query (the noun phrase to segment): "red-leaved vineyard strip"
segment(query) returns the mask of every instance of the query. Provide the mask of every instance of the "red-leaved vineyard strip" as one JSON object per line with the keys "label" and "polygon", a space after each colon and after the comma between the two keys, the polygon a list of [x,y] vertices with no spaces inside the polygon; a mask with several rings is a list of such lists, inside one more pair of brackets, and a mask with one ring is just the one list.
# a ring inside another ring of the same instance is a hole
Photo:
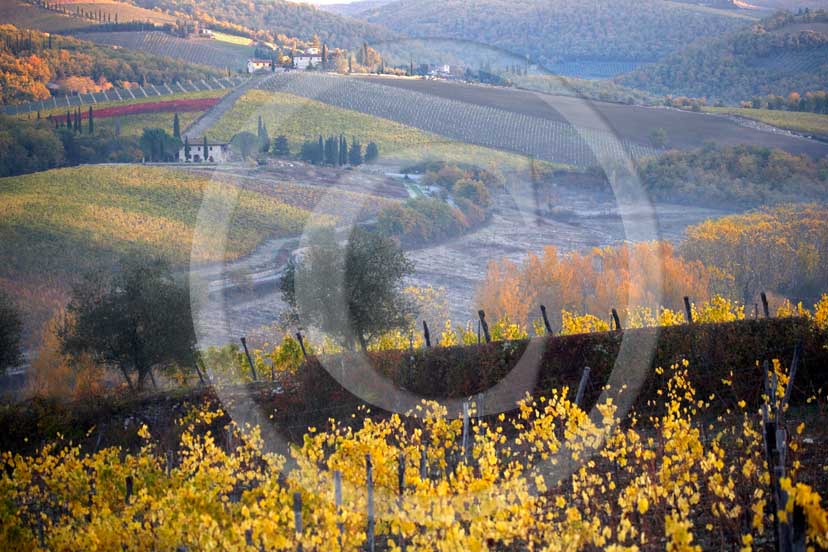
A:
{"label": "red-leaved vineyard strip", "polygon": [[[94,118],[110,118],[120,116],[136,115],[145,113],[168,112],[185,112],[204,111],[212,107],[218,103],[221,98],[200,98],[196,99],[185,99],[157,102],[150,102],[116,106],[99,109],[93,109]],[[51,120],[56,120],[58,123],[65,124],[67,116],[62,114],[61,116],[51,116]],[[81,119],[88,119],[88,110],[81,110]],[[70,113],[70,117],[75,116]]]}

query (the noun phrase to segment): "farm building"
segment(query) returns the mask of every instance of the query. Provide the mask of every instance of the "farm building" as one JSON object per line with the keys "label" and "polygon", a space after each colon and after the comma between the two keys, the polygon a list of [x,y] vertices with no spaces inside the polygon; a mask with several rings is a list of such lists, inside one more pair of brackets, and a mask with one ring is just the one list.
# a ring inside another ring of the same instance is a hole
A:
{"label": "farm building", "polygon": [[310,67],[317,67],[322,61],[322,57],[317,48],[310,48],[304,53],[298,53],[293,58],[293,64],[296,69],[304,70]]}
{"label": "farm building", "polygon": [[249,59],[247,63],[247,71],[251,74],[260,71],[267,70],[271,70],[273,66],[272,60],[266,59]]}
{"label": "farm building", "polygon": [[[224,163],[229,159],[230,153],[230,145],[227,143],[207,142],[206,147],[202,139],[189,144],[189,159],[187,159],[187,153],[184,146],[180,147],[178,158],[179,162],[193,162],[197,163],[206,161],[212,163]],[[207,151],[205,152],[205,146]]]}

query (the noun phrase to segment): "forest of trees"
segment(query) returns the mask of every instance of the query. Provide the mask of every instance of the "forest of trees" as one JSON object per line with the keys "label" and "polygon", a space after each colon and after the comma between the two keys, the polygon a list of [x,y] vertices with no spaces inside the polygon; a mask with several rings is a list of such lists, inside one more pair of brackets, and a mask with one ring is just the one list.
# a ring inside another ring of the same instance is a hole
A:
{"label": "forest of trees", "polygon": [[[643,243],[561,254],[555,247],[547,247],[541,255],[532,254],[520,265],[506,259],[490,264],[486,277],[477,292],[477,304],[496,319],[506,316],[513,322],[525,324],[534,316],[537,305],[544,304],[551,313],[568,312],[606,317],[614,307],[623,320],[640,306],[656,313],[660,307],[681,311],[685,295],[700,303],[718,294],[752,309],[760,301],[759,294],[764,291],[778,304],[785,298],[810,304],[818,300],[828,281],[828,211],[825,206],[813,204],[783,206],[704,222],[687,229],[687,239],[677,248],[666,242]],[[651,293],[660,286],[663,293],[658,301]],[[660,281],[654,269],[661,265]]]}
{"label": "forest of trees", "polygon": [[197,1],[191,0],[135,0],[136,5],[151,9],[158,8],[171,13],[184,14],[213,25],[214,21],[235,25],[242,29],[261,29],[260,38],[284,44],[289,42],[288,37],[294,37],[304,41],[311,41],[316,34],[322,42],[335,47],[350,48],[357,48],[365,41],[374,42],[394,38],[394,34],[381,27],[319,10],[309,4],[289,2],[284,0],[256,0],[238,3],[215,0]]}
{"label": "forest of trees", "polygon": [[641,61],[654,60],[698,38],[737,29],[744,24],[744,20],[699,10],[691,6],[650,0],[615,0],[611,2],[582,2],[575,0],[565,0],[553,2],[537,2],[533,0],[486,0],[478,3],[461,0],[403,0],[358,14],[363,18],[409,36],[451,38],[471,41],[504,48],[518,54],[530,56],[533,61],[554,62],[562,58],[628,60]]}
{"label": "forest of trees", "polygon": [[828,76],[828,36],[817,27],[809,28],[809,24],[827,22],[828,15],[821,10],[799,15],[780,14],[744,30],[718,37],[698,41],[654,64],[644,66],[617,79],[620,84],[659,94],[677,94],[736,102],[770,94],[786,96],[793,91],[815,91],[824,89]]}
{"label": "forest of trees", "polygon": [[718,147],[711,144],[701,149],[693,151],[670,151],[659,157],[645,161],[640,172],[642,181],[649,194],[656,199],[711,204],[729,204],[737,206],[752,206],[790,201],[821,201],[828,195],[828,159],[823,158],[816,160],[806,155],[798,156],[780,150],[756,146],[732,146]]}
{"label": "forest of trees", "polygon": [[140,161],[142,157],[141,147],[137,139],[133,137],[117,136],[108,129],[94,129],[90,132],[88,120],[82,125],[79,114],[67,114],[68,125],[62,123],[55,127],[55,122],[44,119],[30,121],[0,116],[0,177],[17,175],[84,163],[117,162],[133,162]]}
{"label": "forest of trees", "polygon": [[68,37],[49,35],[35,31],[21,30],[11,25],[0,25],[0,103],[6,104],[46,99],[52,96],[47,84],[54,84],[64,93],[97,91],[116,85],[131,83],[143,84],[148,83],[159,84],[182,80],[200,79],[210,76],[221,76],[220,72],[214,69],[190,64],[170,58],[149,55],[139,51],[106,47]]}

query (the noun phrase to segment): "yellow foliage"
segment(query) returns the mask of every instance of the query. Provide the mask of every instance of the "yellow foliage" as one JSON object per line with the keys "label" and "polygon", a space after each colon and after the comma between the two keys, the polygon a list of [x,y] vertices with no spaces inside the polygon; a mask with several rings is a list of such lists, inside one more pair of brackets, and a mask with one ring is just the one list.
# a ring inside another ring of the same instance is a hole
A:
{"label": "yellow foliage", "polygon": [[693,320],[698,323],[721,323],[742,320],[745,318],[744,305],[740,305],[722,296],[717,294],[710,300],[703,303],[697,308],[694,302],[692,305]]}
{"label": "yellow foliage", "polygon": [[568,335],[598,332],[609,331],[610,327],[608,323],[590,314],[578,315],[562,310],[562,335]]}
{"label": "yellow foliage", "polygon": [[[62,550],[168,550],[176,548],[238,550],[271,549],[356,550],[364,546],[366,522],[366,454],[372,461],[377,540],[398,551],[400,534],[406,538],[408,550],[483,550],[498,548],[565,550],[632,550],[653,544],[677,551],[696,551],[713,539],[727,547],[750,546],[758,536],[767,541],[770,516],[765,511],[768,481],[760,416],[744,412],[719,421],[714,431],[700,432],[708,417],[688,379],[688,362],[670,366],[661,385],[663,403],[643,430],[640,424],[622,424],[611,397],[599,403],[592,417],[570,402],[568,389],[554,390],[547,396],[523,399],[509,418],[473,419],[467,463],[461,462],[463,421],[440,404],[424,402],[408,415],[419,418],[413,425],[398,414],[374,417],[364,408],[359,413],[362,422],[331,420],[326,428],[308,428],[303,440],[287,449],[293,464],[289,470],[284,457],[267,450],[258,427],[227,425],[220,440],[209,428],[222,421],[225,412],[209,407],[187,410],[177,424],[182,429],[176,460],[168,468],[166,450],[153,441],[157,429],[142,424],[137,433],[143,446],[131,453],[114,447],[84,454],[77,445],[48,443],[32,455],[0,454],[0,549],[35,549],[42,528],[43,548]],[[828,511],[812,488],[789,477],[780,481],[789,498],[780,508],[787,516],[797,504],[805,511],[808,546],[824,547],[828,541]],[[332,500],[334,469],[340,472],[345,499],[339,511]],[[300,533],[294,531],[293,493],[301,495],[303,527]],[[125,477],[133,477],[134,493],[125,501]],[[399,492],[398,458],[403,454],[403,493]],[[791,436],[792,444],[804,444],[798,432]],[[709,521],[704,527],[693,525],[699,517]]]}

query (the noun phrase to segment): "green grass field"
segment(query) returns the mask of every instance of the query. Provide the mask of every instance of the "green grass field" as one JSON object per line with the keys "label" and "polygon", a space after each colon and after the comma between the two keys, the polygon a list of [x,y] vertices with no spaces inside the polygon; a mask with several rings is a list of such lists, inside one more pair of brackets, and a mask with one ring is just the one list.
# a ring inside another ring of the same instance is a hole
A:
{"label": "green grass field", "polygon": [[225,33],[217,31],[212,31],[213,38],[218,41],[243,46],[250,46],[253,41],[249,38]]}
{"label": "green grass field", "polygon": [[803,112],[793,112],[774,110],[726,107],[709,107],[704,110],[713,113],[721,113],[735,115],[759,121],[776,127],[798,132],[828,136],[828,115]]}
{"label": "green grass field", "polygon": [[287,93],[253,90],[245,93],[208,133],[209,138],[216,140],[230,140],[234,134],[244,131],[256,132],[260,114],[272,139],[279,135],[284,135],[288,138],[292,152],[297,153],[304,140],[317,139],[319,135],[326,136],[344,134],[350,141],[354,136],[364,145],[371,141],[376,142],[380,151],[381,159],[392,162],[413,162],[428,159],[435,159],[473,164],[483,167],[495,166],[499,169],[527,169],[529,162],[527,157],[498,150],[462,143],[389,120],[334,106]]}

